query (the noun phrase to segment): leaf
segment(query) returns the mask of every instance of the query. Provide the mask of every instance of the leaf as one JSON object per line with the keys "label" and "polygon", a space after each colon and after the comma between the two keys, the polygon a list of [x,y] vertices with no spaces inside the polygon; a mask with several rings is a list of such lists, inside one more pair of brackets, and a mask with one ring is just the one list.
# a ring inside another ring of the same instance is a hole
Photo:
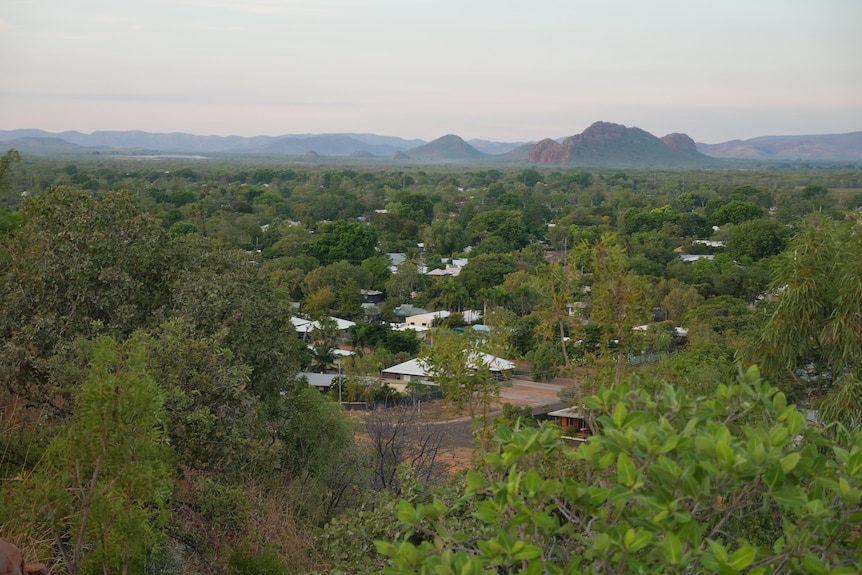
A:
{"label": "leaf", "polygon": [[629,552],[634,553],[645,547],[651,543],[653,539],[653,533],[644,529],[639,529],[636,533],[634,538],[631,542],[628,547]]}
{"label": "leaf", "polygon": [[680,561],[682,554],[682,545],[680,540],[672,531],[665,534],[663,542],[663,549],[667,558],[670,563],[675,564]]}
{"label": "leaf", "polygon": [[485,482],[485,478],[480,474],[471,468],[466,475],[466,490],[467,494],[472,494],[479,490],[484,486]]}
{"label": "leaf", "polygon": [[786,474],[793,470],[799,462],[801,455],[797,452],[793,452],[783,457],[780,461],[782,471]]}
{"label": "leaf", "polygon": [[766,471],[764,475],[765,483],[771,494],[782,487],[784,480],[784,474],[779,466],[771,465]]}
{"label": "leaf", "polygon": [[413,506],[407,501],[401,498],[398,502],[398,511],[397,516],[399,521],[412,525],[417,522],[417,513]]}
{"label": "leaf", "polygon": [[857,451],[848,458],[847,462],[847,466],[848,472],[850,476],[854,476],[859,473],[862,469],[862,451]]}
{"label": "leaf", "polygon": [[527,544],[521,549],[513,553],[512,556],[515,559],[521,561],[529,561],[538,557],[541,555],[541,550],[536,546]]}
{"label": "leaf", "polygon": [[734,552],[730,557],[729,564],[733,568],[741,571],[753,562],[757,554],[757,551],[755,547],[749,545],[745,545]]}
{"label": "leaf", "polygon": [[527,493],[528,497],[535,497],[541,488],[542,480],[535,468],[531,468],[523,480],[523,486]]}
{"label": "leaf", "polygon": [[617,464],[618,480],[624,485],[628,487],[633,487],[637,479],[637,472],[633,462],[627,454],[623,452],[617,458]]}
{"label": "leaf", "polygon": [[734,462],[734,455],[729,443],[729,440],[723,439],[718,441],[716,445],[716,454],[719,460],[731,466]]}
{"label": "leaf", "polygon": [[627,413],[626,407],[622,402],[618,402],[615,407],[613,415],[613,422],[617,427],[622,428],[624,425]]}
{"label": "leaf", "polygon": [[828,572],[828,568],[814,555],[810,553],[806,553],[801,560],[801,564],[804,569],[805,573],[815,575]]}
{"label": "leaf", "polygon": [[487,524],[492,524],[497,523],[499,507],[494,501],[486,500],[487,501],[482,501],[477,504],[477,511],[473,514],[477,519]]}
{"label": "leaf", "polygon": [[608,534],[604,533],[600,533],[595,537],[593,546],[597,550],[602,553],[603,553],[609,548],[611,540]]}

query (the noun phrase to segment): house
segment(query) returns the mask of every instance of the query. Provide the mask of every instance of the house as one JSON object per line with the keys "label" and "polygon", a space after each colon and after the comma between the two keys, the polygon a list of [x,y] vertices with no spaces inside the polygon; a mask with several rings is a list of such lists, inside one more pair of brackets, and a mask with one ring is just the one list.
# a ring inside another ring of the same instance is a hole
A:
{"label": "house", "polygon": [[344,377],[339,374],[319,373],[307,372],[303,372],[298,374],[300,377],[304,377],[308,382],[312,386],[322,393],[326,393],[334,385],[338,385],[338,378]]}
{"label": "house", "polygon": [[725,247],[726,243],[725,241],[717,240],[706,240],[696,239],[691,241],[694,244],[699,244],[704,245],[715,248],[721,247]]}
{"label": "house", "polygon": [[405,318],[416,315],[430,313],[429,310],[422,308],[406,303],[402,303],[393,309],[393,314],[397,317]]}
{"label": "house", "polygon": [[[433,375],[427,368],[423,358],[415,358],[406,362],[382,370],[382,376],[384,380],[391,380],[408,383],[413,382],[428,385],[434,385]],[[476,358],[486,365],[497,380],[502,380],[514,369],[515,363],[493,355],[477,351]]]}
{"label": "house", "polygon": [[381,290],[361,289],[360,292],[362,296],[364,301],[370,303],[374,304],[378,304],[382,302],[384,298],[384,294]]}
{"label": "house", "polygon": [[460,273],[462,268],[467,265],[469,260],[465,258],[460,258],[449,260],[445,259],[440,261],[445,264],[445,267],[440,269],[434,269],[429,271],[424,275],[435,277],[457,277]]}
{"label": "house", "polygon": [[573,434],[586,434],[590,433],[589,427],[585,417],[582,411],[574,407],[565,408],[547,413],[547,416],[551,418],[562,427],[564,435]]}
{"label": "house", "polygon": [[[313,331],[320,326],[319,322],[293,316],[290,321],[293,324],[299,338],[305,340],[311,339]],[[339,339],[346,339],[349,335],[348,329],[355,324],[355,322],[335,317],[331,317],[336,323],[337,328],[340,332]]]}
{"label": "house", "polygon": [[430,312],[422,313],[411,316],[405,318],[405,325],[410,326],[422,327],[426,328],[431,327],[434,321],[440,319],[444,319],[450,316],[451,312],[443,310],[445,311]]}
{"label": "house", "polygon": [[700,259],[704,259],[711,260],[715,257],[713,254],[679,254],[679,258],[685,263],[692,263]]}
{"label": "house", "polygon": [[[405,318],[405,325],[415,327],[423,327],[427,328],[432,326],[435,320],[445,319],[451,316],[453,312],[442,310],[441,311],[421,313]],[[470,324],[479,321],[482,317],[481,312],[474,310],[465,310],[460,312],[465,323]]]}

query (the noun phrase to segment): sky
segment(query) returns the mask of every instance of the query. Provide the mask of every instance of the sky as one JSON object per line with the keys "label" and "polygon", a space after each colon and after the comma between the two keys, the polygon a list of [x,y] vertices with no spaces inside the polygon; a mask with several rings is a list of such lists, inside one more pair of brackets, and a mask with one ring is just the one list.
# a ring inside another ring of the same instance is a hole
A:
{"label": "sky", "polygon": [[2,0],[0,7],[0,129],[36,128],[51,131],[135,130],[245,136],[314,133],[368,133],[431,140],[446,134],[508,142],[564,137],[579,133],[597,120],[639,127],[659,136],[680,131],[705,144],[760,136],[844,133],[862,129],[862,0],[137,0]]}

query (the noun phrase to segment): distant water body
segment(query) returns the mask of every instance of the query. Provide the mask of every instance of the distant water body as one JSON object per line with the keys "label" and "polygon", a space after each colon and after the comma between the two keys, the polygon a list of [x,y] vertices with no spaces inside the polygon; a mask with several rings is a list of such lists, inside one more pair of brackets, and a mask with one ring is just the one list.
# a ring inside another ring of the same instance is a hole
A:
{"label": "distant water body", "polygon": [[116,156],[116,159],[121,160],[149,160],[174,159],[210,160],[211,158],[205,156],[197,155],[169,154],[160,154],[156,155],[138,155]]}

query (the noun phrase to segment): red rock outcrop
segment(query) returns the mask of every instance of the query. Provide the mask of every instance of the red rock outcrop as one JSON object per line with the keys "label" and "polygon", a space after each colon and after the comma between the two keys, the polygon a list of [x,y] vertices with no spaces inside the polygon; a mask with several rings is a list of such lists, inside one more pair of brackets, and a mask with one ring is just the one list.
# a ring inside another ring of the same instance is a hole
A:
{"label": "red rock outcrop", "polygon": [[25,564],[22,555],[16,546],[0,538],[0,575],[49,575],[45,565],[40,563],[31,563]]}

